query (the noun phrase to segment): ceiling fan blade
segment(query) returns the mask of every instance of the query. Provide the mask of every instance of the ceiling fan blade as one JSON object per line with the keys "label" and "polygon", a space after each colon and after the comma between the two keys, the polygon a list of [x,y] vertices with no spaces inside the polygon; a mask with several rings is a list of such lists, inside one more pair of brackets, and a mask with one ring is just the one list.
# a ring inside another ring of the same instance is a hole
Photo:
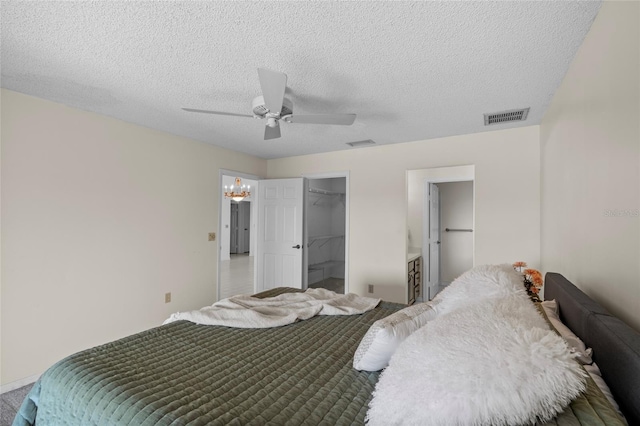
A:
{"label": "ceiling fan blade", "polygon": [[286,119],[287,122],[294,123],[317,124],[344,125],[351,125],[355,120],[357,114],[319,114],[315,115],[292,115]]}
{"label": "ceiling fan blade", "polygon": [[258,69],[260,83],[266,107],[270,112],[279,114],[282,109],[283,101],[286,88],[287,78],[286,74],[279,72],[263,68]]}
{"label": "ceiling fan blade", "polygon": [[241,114],[231,113],[215,111],[186,108],[182,108],[184,111],[191,112],[203,113],[219,115],[234,116],[247,117],[252,118],[255,117],[251,115]]}
{"label": "ceiling fan blade", "polygon": [[274,127],[266,126],[265,125],[265,129],[264,140],[274,139],[276,138],[280,138],[281,136],[280,126],[278,125]]}

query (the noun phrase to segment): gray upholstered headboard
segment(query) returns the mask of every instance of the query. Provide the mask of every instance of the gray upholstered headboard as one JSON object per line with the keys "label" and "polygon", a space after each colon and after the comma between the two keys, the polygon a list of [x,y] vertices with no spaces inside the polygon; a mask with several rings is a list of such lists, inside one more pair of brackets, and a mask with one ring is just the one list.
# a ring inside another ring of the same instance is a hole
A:
{"label": "gray upholstered headboard", "polygon": [[630,425],[640,424],[640,334],[611,314],[581,291],[560,274],[554,273],[547,273],[545,277],[545,300],[556,299],[561,320],[593,350],[593,359],[598,364],[603,376]]}

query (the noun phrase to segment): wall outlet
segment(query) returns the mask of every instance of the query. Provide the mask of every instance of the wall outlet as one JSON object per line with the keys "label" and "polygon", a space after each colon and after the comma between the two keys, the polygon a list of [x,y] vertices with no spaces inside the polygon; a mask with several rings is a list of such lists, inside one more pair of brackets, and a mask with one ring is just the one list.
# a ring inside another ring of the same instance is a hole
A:
{"label": "wall outlet", "polygon": [[165,293],[165,303],[170,303],[171,301],[171,292],[167,292],[169,293]]}
{"label": "wall outlet", "polygon": [[368,285],[368,293],[374,293],[374,285]]}
{"label": "wall outlet", "polygon": [[208,233],[208,241],[215,241],[216,239],[216,233],[214,232],[210,233]]}

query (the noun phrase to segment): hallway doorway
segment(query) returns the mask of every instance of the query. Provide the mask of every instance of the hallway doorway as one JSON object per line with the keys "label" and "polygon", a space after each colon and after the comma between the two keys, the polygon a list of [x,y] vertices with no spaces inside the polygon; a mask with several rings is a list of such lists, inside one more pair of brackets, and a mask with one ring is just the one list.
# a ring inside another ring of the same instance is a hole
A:
{"label": "hallway doorway", "polygon": [[251,202],[247,201],[243,201],[237,202],[232,200],[230,206],[230,240],[229,254],[250,254],[251,227]]}
{"label": "hallway doorway", "polygon": [[[254,193],[257,189],[258,177],[237,172],[224,170],[220,170],[219,228],[217,300],[230,297],[239,294],[255,294],[255,276],[254,269],[256,218]],[[234,201],[224,196],[224,188],[232,185],[237,177],[241,178],[243,184],[250,186],[251,195],[240,201]]]}

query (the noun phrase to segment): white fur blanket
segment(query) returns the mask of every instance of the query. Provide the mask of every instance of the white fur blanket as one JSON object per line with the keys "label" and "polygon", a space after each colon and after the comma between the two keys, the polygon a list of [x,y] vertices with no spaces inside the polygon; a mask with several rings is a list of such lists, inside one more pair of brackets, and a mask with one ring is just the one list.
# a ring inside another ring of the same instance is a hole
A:
{"label": "white fur blanket", "polygon": [[463,275],[443,291],[436,306],[438,316],[408,337],[393,355],[388,368],[380,375],[367,416],[369,426],[409,425],[501,426],[528,424],[550,420],[585,388],[583,373],[563,339],[551,331],[524,291],[520,276],[505,266],[479,266]]}
{"label": "white fur blanket", "polygon": [[163,324],[181,320],[185,320],[204,325],[215,325],[239,328],[266,328],[283,326],[299,320],[305,320],[317,315],[352,315],[364,313],[376,307],[381,299],[362,297],[350,293],[345,295],[321,289],[309,289],[303,293],[287,293],[268,298],[258,298],[247,295],[241,295],[222,300],[202,309],[188,312],[180,312],[172,314]]}

